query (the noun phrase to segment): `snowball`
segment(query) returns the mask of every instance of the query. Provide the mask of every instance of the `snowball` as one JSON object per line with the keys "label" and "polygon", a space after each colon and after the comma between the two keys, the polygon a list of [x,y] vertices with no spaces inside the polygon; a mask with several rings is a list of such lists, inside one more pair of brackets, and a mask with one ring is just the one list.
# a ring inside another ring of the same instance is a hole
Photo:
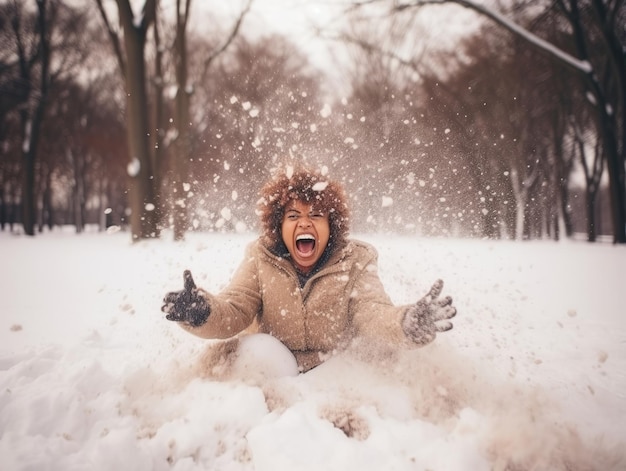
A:
{"label": "snowball", "polygon": [[325,190],[328,185],[328,182],[318,182],[314,184],[312,188],[314,192],[315,191],[320,192]]}
{"label": "snowball", "polygon": [[393,200],[392,198],[387,196],[383,196],[382,199],[382,207],[389,207],[393,205]]}
{"label": "snowball", "polygon": [[138,176],[141,168],[141,165],[139,160],[137,157],[133,157],[127,166],[127,172],[130,177],[134,177]]}
{"label": "snowball", "polygon": [[169,98],[173,100],[176,97],[178,93],[178,86],[176,85],[172,85],[166,88],[165,93]]}
{"label": "snowball", "polygon": [[285,345],[275,338],[267,334],[260,333],[244,336],[240,339],[237,351],[237,356],[233,364],[231,372],[235,377],[250,380],[258,380],[291,376],[297,376],[299,372],[295,357]]}

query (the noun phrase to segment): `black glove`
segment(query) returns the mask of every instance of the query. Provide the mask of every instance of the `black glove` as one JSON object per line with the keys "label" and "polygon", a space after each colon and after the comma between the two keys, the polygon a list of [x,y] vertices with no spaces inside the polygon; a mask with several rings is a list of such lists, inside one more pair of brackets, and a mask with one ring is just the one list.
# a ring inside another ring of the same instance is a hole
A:
{"label": "black glove", "polygon": [[163,300],[164,304],[160,309],[167,314],[166,319],[172,321],[183,322],[195,327],[197,327],[205,323],[210,313],[210,307],[206,299],[198,290],[195,284],[190,271],[184,270],[184,290],[167,293]]}
{"label": "black glove", "polygon": [[452,306],[452,299],[449,295],[439,300],[439,295],[443,288],[443,280],[437,280],[433,285],[429,293],[408,309],[405,314],[402,323],[402,327],[406,336],[414,342],[420,345],[426,345],[434,340],[437,332],[444,332],[452,329],[453,325],[448,319],[453,318],[456,314],[456,308]]}

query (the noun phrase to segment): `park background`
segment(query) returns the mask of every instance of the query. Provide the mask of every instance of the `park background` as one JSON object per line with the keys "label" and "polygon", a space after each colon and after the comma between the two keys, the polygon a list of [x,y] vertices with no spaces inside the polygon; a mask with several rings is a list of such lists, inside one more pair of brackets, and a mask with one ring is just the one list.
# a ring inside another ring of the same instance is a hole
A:
{"label": "park background", "polygon": [[[624,306],[624,5],[623,1],[491,2],[198,1],[22,1],[0,0],[0,182],[0,459],[4,470],[30,469],[435,470],[620,470],[625,468],[626,364]],[[372,242],[380,253],[380,275],[394,303],[408,303],[421,297],[439,277],[459,310],[454,329],[417,351],[346,353],[301,377],[277,379],[225,368],[207,369],[203,351],[213,343],[194,338],[163,318],[160,308],[163,293],[181,287],[182,270],[191,268],[198,284],[213,292],[223,288],[258,229],[255,208],[258,187],[274,170],[303,161],[345,184],[350,196],[353,236]]]}
{"label": "park background", "polygon": [[177,241],[189,230],[255,230],[257,190],[273,169],[296,159],[324,169],[345,184],[353,204],[353,228],[364,233],[385,230],[422,235],[513,239],[518,240],[578,237],[626,242],[624,94],[625,84],[624,31],[625,9],[622,1],[497,2],[439,1],[293,1],[259,0],[235,2],[92,0],[57,2],[21,2],[2,0],[0,121],[1,163],[0,227],[33,235],[44,228],[72,224],[79,233],[89,223],[127,228],[133,240],[160,236],[161,230],[172,227]]}

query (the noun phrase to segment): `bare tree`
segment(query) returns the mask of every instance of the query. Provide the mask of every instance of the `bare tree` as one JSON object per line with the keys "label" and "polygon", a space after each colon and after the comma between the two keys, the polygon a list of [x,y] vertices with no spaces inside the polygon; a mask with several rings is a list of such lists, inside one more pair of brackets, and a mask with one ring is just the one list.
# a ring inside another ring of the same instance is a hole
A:
{"label": "bare tree", "polygon": [[573,123],[574,135],[572,142],[575,151],[577,150],[584,172],[586,184],[586,201],[585,199],[587,214],[587,238],[589,242],[595,242],[597,235],[596,214],[595,209],[597,196],[600,188],[600,184],[604,168],[604,161],[600,141],[595,142],[593,155],[589,159],[586,147],[590,138],[586,138],[577,123]]}
{"label": "bare tree", "polygon": [[[131,158],[129,169],[137,169],[137,174],[131,173],[131,226],[134,238],[159,237],[159,221],[165,213],[162,185],[166,150],[164,112],[166,106],[164,102],[164,89],[166,82],[166,73],[163,61],[161,29],[157,20],[158,0],[145,0],[140,21],[135,22],[129,0],[117,0],[118,12],[124,34],[123,41],[112,26],[101,0],[96,0],[126,82],[129,99],[127,103],[129,146]],[[171,50],[176,92],[173,109],[172,130],[175,136],[168,183],[172,186],[172,215],[175,241],[182,239],[189,226],[187,214],[186,194],[189,190],[189,161],[191,157],[191,133],[190,97],[193,91],[188,75],[187,30],[192,0],[176,0],[174,20],[174,43]],[[154,123],[156,130],[154,146],[149,145],[149,131],[148,84],[144,50],[146,45],[148,29],[153,25],[155,57],[154,98]],[[206,59],[207,67],[213,59],[223,52],[237,35],[244,17],[250,9],[250,0],[242,11],[226,41],[215,50],[210,51]]]}
{"label": "bare tree", "polygon": [[[175,119],[174,124],[176,128],[175,151],[172,167],[172,180],[174,194],[172,214],[173,218],[174,240],[182,240],[189,226],[187,209],[186,196],[190,188],[189,161],[191,157],[192,143],[191,129],[192,125],[190,114],[190,97],[193,92],[193,88],[189,82],[187,36],[187,28],[191,4],[191,0],[185,0],[184,5],[181,0],[176,0],[175,30],[174,59],[176,83],[175,110]],[[252,0],[248,0],[247,4],[241,11],[225,41],[209,54],[204,60],[203,77],[205,77],[212,62],[224,52],[238,35],[242,23],[252,4]]]}
{"label": "bare tree", "polygon": [[16,149],[20,154],[21,193],[19,200],[21,207],[23,230],[28,235],[34,235],[37,221],[37,209],[41,206],[39,190],[45,187],[46,171],[41,152],[42,127],[45,123],[50,94],[57,82],[73,72],[85,56],[86,49],[80,46],[78,39],[84,30],[85,19],[83,10],[71,8],[63,3],[38,0],[34,10],[21,2],[13,1],[2,6],[7,28],[3,33],[7,55],[3,57],[0,73],[8,78],[6,99],[0,101],[2,109],[0,116],[9,129],[12,121],[18,121],[20,144]]}
{"label": "bare tree", "polygon": [[[37,39],[30,42],[30,37],[26,36],[22,25],[24,9],[16,0],[12,3],[14,7],[14,15],[11,24],[14,32],[17,55],[19,63],[20,79],[21,83],[24,88],[24,96],[25,106],[20,107],[22,151],[22,192],[21,196],[22,214],[22,224],[26,235],[35,235],[36,214],[35,189],[36,160],[39,142],[40,127],[44,117],[50,83],[51,39],[48,5],[46,0],[37,1],[36,23],[38,27],[30,30],[38,33]],[[38,72],[38,78],[32,76]],[[37,63],[38,69],[34,68]]]}
{"label": "bare tree", "polygon": [[626,59],[623,26],[626,16],[626,8],[623,1],[595,0],[558,0],[556,4],[571,27],[571,34],[578,58],[564,50],[532,33],[496,10],[470,0],[414,0],[400,3],[394,2],[393,9],[397,11],[429,4],[455,3],[478,12],[539,49],[580,76],[587,83],[586,91],[594,101],[597,118],[598,131],[601,138],[608,170],[614,235],[615,243],[626,243],[626,182],[624,165],[626,161],[626,82]]}
{"label": "bare tree", "polygon": [[105,24],[115,52],[120,70],[125,79],[127,98],[126,107],[128,146],[130,160],[127,167],[130,180],[130,209],[131,233],[133,241],[160,236],[158,223],[160,209],[155,198],[156,192],[154,178],[156,166],[150,148],[150,134],[145,51],[149,28],[154,24],[158,0],[145,0],[140,14],[136,17],[129,0],[116,0],[118,16],[123,32],[122,38],[113,27],[101,0],[96,0],[102,18]]}

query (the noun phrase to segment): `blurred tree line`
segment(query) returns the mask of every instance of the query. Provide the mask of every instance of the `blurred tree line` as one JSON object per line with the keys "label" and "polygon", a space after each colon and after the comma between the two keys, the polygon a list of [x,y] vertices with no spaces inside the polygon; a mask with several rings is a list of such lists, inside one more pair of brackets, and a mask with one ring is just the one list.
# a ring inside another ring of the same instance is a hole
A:
{"label": "blurred tree line", "polygon": [[[337,66],[350,87],[343,97],[333,88],[324,71],[316,69],[288,38],[275,35],[246,35],[245,21],[252,2],[242,1],[240,14],[230,23],[219,17],[203,19],[203,32],[188,28],[192,0],[141,1],[142,11],[133,11],[128,0],[76,2],[0,0],[0,227],[32,235],[46,227],[71,223],[79,233],[88,224],[128,228],[134,240],[160,236],[162,229],[171,229],[177,240],[190,230],[247,230],[255,227],[258,188],[273,168],[299,159],[327,169],[331,176],[343,180],[352,200],[353,231],[389,231],[417,234],[526,239],[571,237],[582,231],[591,242],[601,235],[612,235],[615,242],[625,243],[624,145],[626,16],[623,0],[511,1],[505,9],[490,10],[521,27],[525,34],[512,34],[488,16],[454,48],[443,48],[427,26],[428,2],[367,1],[345,11],[344,29],[326,33],[347,51]],[[533,45],[526,33],[578,60],[574,66]]]}

